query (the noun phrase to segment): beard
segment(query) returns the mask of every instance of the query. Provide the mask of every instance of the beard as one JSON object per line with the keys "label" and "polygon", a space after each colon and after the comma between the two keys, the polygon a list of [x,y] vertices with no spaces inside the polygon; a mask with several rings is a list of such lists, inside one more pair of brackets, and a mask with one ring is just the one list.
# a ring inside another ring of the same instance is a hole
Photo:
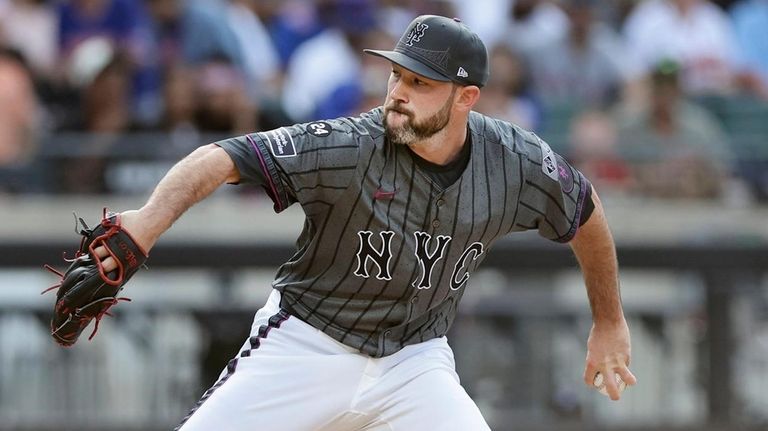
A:
{"label": "beard", "polygon": [[[397,145],[412,145],[420,141],[430,138],[445,128],[451,120],[451,107],[456,88],[454,87],[448,99],[438,112],[431,116],[421,121],[414,120],[414,113],[404,109],[396,103],[384,107],[383,123],[387,140]],[[396,112],[406,116],[407,120],[402,124],[398,126],[388,124],[388,116],[390,112]]]}

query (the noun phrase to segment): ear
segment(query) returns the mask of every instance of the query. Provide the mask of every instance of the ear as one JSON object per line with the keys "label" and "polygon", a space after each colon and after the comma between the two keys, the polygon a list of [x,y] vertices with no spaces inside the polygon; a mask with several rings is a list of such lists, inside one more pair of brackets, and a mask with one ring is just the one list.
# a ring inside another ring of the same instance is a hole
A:
{"label": "ear", "polygon": [[472,110],[472,109],[479,99],[480,95],[480,88],[473,85],[467,86],[459,86],[458,94],[456,98],[456,105],[460,110],[468,112]]}

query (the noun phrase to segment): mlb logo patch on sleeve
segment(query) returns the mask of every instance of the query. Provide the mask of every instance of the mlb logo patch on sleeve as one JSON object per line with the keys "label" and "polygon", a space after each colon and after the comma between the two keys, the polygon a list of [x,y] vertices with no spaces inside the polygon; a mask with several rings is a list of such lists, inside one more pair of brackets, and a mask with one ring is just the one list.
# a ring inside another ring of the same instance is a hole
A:
{"label": "mlb logo patch on sleeve", "polygon": [[270,149],[274,157],[282,158],[283,157],[294,157],[297,153],[293,139],[289,132],[284,128],[283,128],[267,132],[266,136],[268,140]]}
{"label": "mlb logo patch on sleeve", "polygon": [[539,139],[539,142],[542,154],[542,171],[549,177],[555,181],[559,181],[558,167],[557,164],[556,155],[551,149],[548,144],[543,141]]}

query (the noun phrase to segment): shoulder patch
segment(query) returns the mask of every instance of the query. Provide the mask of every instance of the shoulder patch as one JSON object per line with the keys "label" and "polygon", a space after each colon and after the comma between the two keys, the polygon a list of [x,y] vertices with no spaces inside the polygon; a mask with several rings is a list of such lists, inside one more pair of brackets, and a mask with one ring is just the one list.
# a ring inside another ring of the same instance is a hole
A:
{"label": "shoulder patch", "polygon": [[549,177],[555,181],[559,181],[558,165],[555,153],[552,150],[547,143],[540,139],[537,139],[540,145],[542,156],[542,171]]}
{"label": "shoulder patch", "polygon": [[294,157],[297,153],[293,139],[289,132],[284,128],[280,128],[266,133],[267,141],[268,139],[270,149],[274,157],[282,158],[287,157]]}
{"label": "shoulder patch", "polygon": [[320,121],[316,122],[309,123],[306,127],[307,132],[317,137],[326,137],[330,134],[332,129],[329,123]]}
{"label": "shoulder patch", "polygon": [[558,155],[556,156],[557,164],[557,168],[560,185],[562,190],[566,193],[570,193],[573,191],[575,183],[573,172],[569,165],[562,156]]}

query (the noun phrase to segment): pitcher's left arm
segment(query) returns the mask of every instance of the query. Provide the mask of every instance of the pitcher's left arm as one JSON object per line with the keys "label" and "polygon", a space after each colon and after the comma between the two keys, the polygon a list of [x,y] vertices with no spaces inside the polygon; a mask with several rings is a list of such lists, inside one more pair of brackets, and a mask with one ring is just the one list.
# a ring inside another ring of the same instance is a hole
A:
{"label": "pitcher's left arm", "polygon": [[611,399],[618,400],[621,394],[615,379],[617,373],[627,385],[633,385],[638,381],[629,369],[631,354],[630,334],[623,310],[621,301],[617,259],[614,241],[607,222],[602,204],[596,192],[593,188],[591,196],[595,208],[588,220],[581,226],[573,239],[569,243],[580,265],[584,278],[593,318],[593,322],[587,345],[587,355],[584,376],[585,383],[591,387],[598,372],[603,375],[606,388]]}

